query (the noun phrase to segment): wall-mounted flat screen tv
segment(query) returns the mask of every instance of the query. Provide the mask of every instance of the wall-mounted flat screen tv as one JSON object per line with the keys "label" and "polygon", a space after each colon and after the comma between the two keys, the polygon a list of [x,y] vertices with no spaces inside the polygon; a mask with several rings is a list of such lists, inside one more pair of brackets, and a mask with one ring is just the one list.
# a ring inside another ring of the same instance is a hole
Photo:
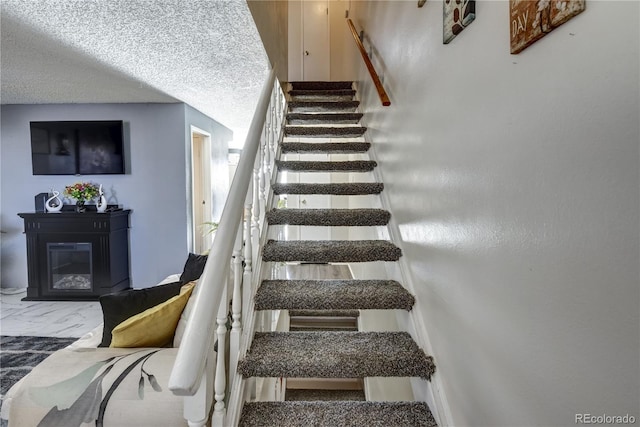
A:
{"label": "wall-mounted flat screen tv", "polygon": [[32,162],[33,175],[80,175],[125,174],[123,121],[49,121],[47,122],[30,122]]}

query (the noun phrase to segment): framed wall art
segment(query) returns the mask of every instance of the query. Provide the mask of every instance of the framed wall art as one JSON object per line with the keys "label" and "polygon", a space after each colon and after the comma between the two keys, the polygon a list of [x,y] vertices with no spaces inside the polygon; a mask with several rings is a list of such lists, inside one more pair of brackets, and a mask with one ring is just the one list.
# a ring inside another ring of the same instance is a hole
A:
{"label": "framed wall art", "polygon": [[475,19],[475,0],[444,0],[443,5],[443,43],[447,44],[452,40]]}
{"label": "framed wall art", "polygon": [[510,23],[511,45],[511,54],[517,54],[550,32],[555,28],[561,25],[585,10],[585,0],[510,0]]}

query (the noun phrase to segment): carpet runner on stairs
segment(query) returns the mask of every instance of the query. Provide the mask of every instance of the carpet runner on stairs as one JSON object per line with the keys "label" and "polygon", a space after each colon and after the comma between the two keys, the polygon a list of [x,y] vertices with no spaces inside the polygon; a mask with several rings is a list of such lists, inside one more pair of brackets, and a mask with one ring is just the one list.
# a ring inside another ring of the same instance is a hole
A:
{"label": "carpet runner on stairs", "polygon": [[382,183],[333,183],[327,184],[305,183],[276,183],[272,186],[274,194],[278,195],[283,194],[317,194],[340,195],[368,195],[381,193],[384,187]]}
{"label": "carpet runner on stairs", "polygon": [[266,220],[271,225],[281,225],[285,224],[292,225],[321,226],[380,226],[387,225],[390,219],[390,214],[387,210],[366,208],[360,209],[291,209],[273,209],[266,214]]}
{"label": "carpet runner on stairs", "polygon": [[362,402],[352,401],[330,402],[288,402],[252,402],[244,405],[240,422],[240,426],[287,426],[291,427],[334,426],[396,427],[400,426],[427,427],[437,426],[436,422],[426,404],[419,402]]}
{"label": "carpet runner on stairs", "polygon": [[432,357],[426,355],[406,332],[335,332],[256,332],[248,354],[238,365],[238,372],[247,377],[339,378],[394,377],[418,377],[429,380],[436,369]]}
{"label": "carpet runner on stairs", "polygon": [[279,160],[275,162],[279,170],[299,172],[368,172],[373,170],[378,164],[374,161],[365,160],[353,161],[287,161]]}
{"label": "carpet runner on stairs", "polygon": [[314,90],[308,90],[310,89],[303,90],[297,89],[299,90],[291,89],[289,93],[291,100],[300,101],[326,100],[337,101],[347,101],[352,100],[356,92],[352,89],[336,89]]}
{"label": "carpet runner on stairs", "polygon": [[415,301],[413,296],[396,281],[388,280],[264,280],[259,288],[255,297],[256,310],[303,309],[395,309],[411,310]]}
{"label": "carpet runner on stairs", "polygon": [[288,103],[290,113],[291,112],[299,113],[312,112],[355,112],[359,105],[359,101],[292,101]]}
{"label": "carpet runner on stairs", "polygon": [[286,115],[287,123],[292,125],[317,124],[325,124],[329,122],[332,124],[358,124],[363,115],[361,113],[290,113]]}
{"label": "carpet runner on stairs", "polygon": [[357,153],[363,153],[369,150],[371,144],[367,142],[344,142],[316,143],[284,142],[280,145],[282,153],[342,153],[346,154]]}
{"label": "carpet runner on stairs", "polygon": [[366,127],[356,126],[333,127],[325,126],[285,126],[284,130],[285,136],[296,137],[316,138],[347,137],[353,138],[362,136],[366,130]]}
{"label": "carpet runner on stairs", "polygon": [[263,249],[263,260],[277,262],[291,262],[295,261],[306,262],[362,262],[385,261],[397,261],[401,255],[401,250],[391,242],[382,240],[308,240],[284,241],[268,240]]}

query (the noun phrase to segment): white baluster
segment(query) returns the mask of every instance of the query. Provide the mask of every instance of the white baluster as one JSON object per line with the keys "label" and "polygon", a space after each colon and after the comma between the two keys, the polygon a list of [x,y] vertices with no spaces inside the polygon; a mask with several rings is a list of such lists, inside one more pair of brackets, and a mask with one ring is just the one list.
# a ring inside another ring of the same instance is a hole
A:
{"label": "white baluster", "polygon": [[245,264],[244,269],[243,282],[245,286],[243,294],[243,312],[247,312],[252,292],[251,288],[252,278],[252,212],[251,206],[253,186],[250,182],[248,194],[246,195],[243,228],[244,226],[244,258]]}
{"label": "white baluster", "polygon": [[254,169],[252,192],[247,193],[253,196],[253,204],[252,231],[252,235],[260,236],[260,226],[259,222],[260,214],[260,193],[260,178],[261,174],[259,168],[261,164],[261,159],[259,156],[260,151],[258,151],[258,156],[256,160],[256,165]]}
{"label": "white baluster", "polygon": [[261,182],[260,194],[261,206],[261,213],[267,209],[266,202],[268,190],[268,185],[270,185],[270,180],[271,176],[270,171],[270,162],[268,142],[269,132],[266,124],[264,128],[264,133],[262,141],[262,148],[261,153],[262,157]]}
{"label": "white baluster", "polygon": [[[267,201],[267,197],[266,193],[267,183],[268,178],[265,172],[266,167],[265,163],[264,146],[264,128],[262,131],[262,137],[260,141],[260,148],[257,153],[258,161],[258,173],[260,185],[258,189],[259,199],[259,203],[253,205],[254,210],[253,215],[258,217],[258,222],[260,222],[260,218],[263,208],[266,209]],[[256,210],[258,211],[256,214]]]}
{"label": "white baluster", "polygon": [[242,257],[242,248],[244,225],[242,221],[238,230],[233,256],[233,268],[234,276],[232,304],[232,327],[230,337],[230,372],[235,372],[239,355],[240,340],[242,329],[242,282],[243,278]]}
{"label": "white baluster", "polygon": [[253,233],[260,234],[259,225],[257,221],[257,215],[253,214],[255,209],[252,209],[252,203],[255,203],[257,197],[254,183],[258,181],[254,175],[254,181],[250,183],[245,199],[244,216],[244,251],[245,271],[247,271],[247,265],[249,271],[251,271],[252,261],[252,241],[251,237]]}
{"label": "white baluster", "polygon": [[228,308],[226,285],[220,304],[216,321],[217,324],[216,335],[218,343],[217,346],[216,372],[214,384],[214,396],[215,400],[213,417],[213,425],[224,426],[225,414],[225,405],[224,401],[226,389],[226,368],[225,359],[226,337],[227,329],[226,327]]}
{"label": "white baluster", "polygon": [[[278,123],[276,102],[277,98],[273,95],[270,109],[271,115],[271,121],[270,134],[271,132],[270,141],[270,145],[271,159],[275,159],[278,137],[278,130],[279,128]],[[271,164],[273,165],[273,160]]]}

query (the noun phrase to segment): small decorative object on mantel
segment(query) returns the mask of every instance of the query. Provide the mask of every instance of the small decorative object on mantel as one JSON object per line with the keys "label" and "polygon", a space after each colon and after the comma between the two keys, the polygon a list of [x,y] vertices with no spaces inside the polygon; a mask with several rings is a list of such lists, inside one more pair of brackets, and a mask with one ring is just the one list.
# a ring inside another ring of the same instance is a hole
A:
{"label": "small decorative object on mantel", "polygon": [[510,19],[511,53],[516,54],[520,52],[550,32],[555,28],[561,25],[585,10],[585,0],[564,0],[560,1],[542,0],[510,0]]}
{"label": "small decorative object on mantel", "polygon": [[97,202],[96,203],[96,208],[97,212],[102,213],[106,211],[107,207],[107,201],[102,188],[102,184],[100,184],[98,193],[99,197]]}
{"label": "small decorative object on mantel", "polygon": [[443,4],[443,43],[448,44],[475,19],[475,0],[445,0]]}
{"label": "small decorative object on mantel", "polygon": [[86,211],[85,203],[97,197],[99,192],[98,188],[95,184],[88,182],[80,182],[70,186],[66,186],[64,192],[65,196],[71,197],[76,200],[76,212],[82,213]]}
{"label": "small decorative object on mantel", "polygon": [[63,203],[59,196],[60,192],[51,189],[50,193],[52,196],[45,201],[45,209],[50,213],[55,213],[60,212],[63,206]]}

